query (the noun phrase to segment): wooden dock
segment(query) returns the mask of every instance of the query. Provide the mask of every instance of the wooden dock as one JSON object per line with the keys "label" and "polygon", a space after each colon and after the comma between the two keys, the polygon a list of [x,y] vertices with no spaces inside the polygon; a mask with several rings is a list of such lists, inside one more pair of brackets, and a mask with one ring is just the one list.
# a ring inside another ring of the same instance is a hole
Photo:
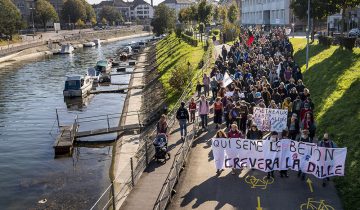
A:
{"label": "wooden dock", "polygon": [[[122,126],[113,127],[109,127],[109,123],[107,128],[103,128],[90,130],[86,131],[78,131],[78,126],[79,128],[78,122],[77,124],[76,119],[74,124],[70,126],[62,126],[61,125],[59,134],[54,143],[55,157],[63,155],[71,155],[72,153],[73,147],[75,143],[76,143],[78,138],[93,136],[115,133],[119,132],[123,135],[129,132],[133,132],[141,129],[142,126],[139,124],[133,124]],[[81,142],[84,143],[86,142]]]}
{"label": "wooden dock", "polygon": [[54,144],[55,156],[70,154],[72,154],[73,145],[76,137],[75,135],[77,130],[77,126],[74,124],[70,126],[61,126],[60,128],[60,132]]}

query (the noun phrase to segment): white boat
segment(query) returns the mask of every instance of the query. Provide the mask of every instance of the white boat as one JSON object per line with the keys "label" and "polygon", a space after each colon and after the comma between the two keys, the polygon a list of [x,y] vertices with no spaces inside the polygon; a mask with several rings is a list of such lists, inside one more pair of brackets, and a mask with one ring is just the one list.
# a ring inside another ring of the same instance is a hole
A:
{"label": "white boat", "polygon": [[93,81],[89,76],[77,75],[73,75],[71,76],[67,76],[65,83],[65,86],[63,92],[64,97],[80,97],[88,95],[92,89]]}
{"label": "white boat", "polygon": [[93,47],[97,45],[93,42],[86,42],[88,43],[84,43],[83,46],[86,47]]}
{"label": "white boat", "polygon": [[102,73],[109,73],[111,70],[112,65],[110,61],[106,60],[101,60],[97,62],[95,66],[95,68],[96,70],[101,72]]}
{"label": "white boat", "polygon": [[101,40],[100,39],[96,39],[92,41],[94,42],[96,46],[100,46],[101,44]]}
{"label": "white boat", "polygon": [[71,44],[67,43],[69,44],[65,44],[61,45],[61,49],[59,53],[62,54],[71,54],[74,50],[74,48]]}
{"label": "white boat", "polygon": [[97,69],[93,68],[89,68],[87,71],[87,76],[89,76],[92,80],[93,78],[93,82],[95,83],[99,82],[102,75],[101,72],[95,70]]}

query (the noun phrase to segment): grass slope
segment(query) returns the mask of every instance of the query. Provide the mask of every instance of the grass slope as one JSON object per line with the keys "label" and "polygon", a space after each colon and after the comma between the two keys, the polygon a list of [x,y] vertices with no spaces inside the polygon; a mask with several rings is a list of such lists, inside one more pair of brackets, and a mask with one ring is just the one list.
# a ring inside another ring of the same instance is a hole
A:
{"label": "grass slope", "polygon": [[197,67],[202,58],[204,54],[204,49],[200,43],[198,47],[194,47],[188,44],[181,39],[177,38],[175,34],[171,34],[159,42],[156,47],[156,60],[158,68],[157,69],[160,74],[160,80],[165,90],[166,94],[167,102],[170,110],[178,99],[182,91],[176,90],[169,85],[169,80],[172,76],[172,72],[176,66],[181,63],[185,63],[189,62],[193,68],[193,74],[197,69],[198,71]]}
{"label": "grass slope", "polygon": [[312,98],[315,104],[315,113],[318,126],[318,137],[326,131],[330,132],[334,141],[341,147],[348,147],[345,177],[336,178],[336,184],[345,209],[354,209],[360,207],[360,123],[360,96],[359,92],[360,88],[360,48],[355,48],[353,52],[341,49],[337,46],[332,46],[328,48],[322,46],[318,44],[312,44],[310,47],[310,53],[309,68],[306,72],[305,56],[306,50],[306,39],[292,39],[295,53],[295,59],[302,67],[305,83],[309,87]]}

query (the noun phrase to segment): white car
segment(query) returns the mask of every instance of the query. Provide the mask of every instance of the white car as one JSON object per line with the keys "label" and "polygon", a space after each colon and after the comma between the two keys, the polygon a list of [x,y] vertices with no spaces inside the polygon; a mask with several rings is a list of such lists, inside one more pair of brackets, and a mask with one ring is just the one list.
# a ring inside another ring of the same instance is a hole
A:
{"label": "white car", "polygon": [[348,34],[349,37],[354,37],[359,38],[360,36],[360,28],[354,28],[350,30]]}

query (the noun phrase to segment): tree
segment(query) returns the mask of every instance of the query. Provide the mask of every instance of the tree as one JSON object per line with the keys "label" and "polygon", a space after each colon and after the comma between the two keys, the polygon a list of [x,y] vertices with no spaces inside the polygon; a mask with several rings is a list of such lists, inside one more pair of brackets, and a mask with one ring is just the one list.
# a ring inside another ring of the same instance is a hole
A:
{"label": "tree", "polygon": [[175,29],[176,17],[175,10],[173,9],[171,9],[164,4],[160,4],[156,9],[154,15],[154,17],[151,23],[151,25],[153,28],[153,32],[159,35],[169,32],[174,29]]}
{"label": "tree", "polygon": [[191,21],[197,21],[198,19],[198,7],[195,5],[191,5],[193,6],[190,6],[189,14]]}
{"label": "tree", "polygon": [[21,15],[19,11],[16,6],[15,6],[11,0],[0,0],[0,32],[1,34],[5,34],[10,36],[10,40],[12,39],[12,35],[17,32],[17,30],[21,29],[23,23],[22,22]]}
{"label": "tree", "polygon": [[180,23],[185,23],[185,24],[189,23],[192,19],[191,9],[189,8],[183,8],[181,9],[180,10],[178,15],[178,19]]}
{"label": "tree", "polygon": [[94,22],[91,20],[95,18],[96,20],[96,14],[93,8],[86,0],[82,0],[82,2],[85,7],[86,13],[86,17],[85,21],[87,21]]}
{"label": "tree", "polygon": [[64,22],[67,22],[76,23],[79,19],[84,20],[86,19],[86,8],[82,1],[80,0],[66,0],[64,3],[62,10],[62,18]]}
{"label": "tree", "polygon": [[115,7],[109,6],[104,6],[100,12],[99,15],[100,19],[106,19],[110,24],[114,25],[115,22],[116,26],[118,24],[121,22],[123,22],[123,18],[121,14]]}
{"label": "tree", "polygon": [[236,4],[232,4],[229,8],[227,15],[229,22],[234,23],[235,23],[235,20],[236,22],[238,16],[238,12],[239,12]]}
{"label": "tree", "polygon": [[[331,2],[335,0],[311,0],[310,3],[310,12],[311,18],[313,18],[315,22],[323,19],[329,15],[335,13],[336,11],[336,5]],[[295,15],[296,16],[301,19],[307,19],[308,0],[293,0],[290,6],[293,10]],[[311,31],[312,31],[312,40],[313,42],[314,32],[314,26],[315,24],[313,22]]]}
{"label": "tree", "polygon": [[54,8],[48,1],[44,0],[38,0],[36,1],[35,10],[35,17],[37,21],[38,22],[43,25],[45,32],[46,30],[46,23],[50,21],[58,21],[58,16]]}
{"label": "tree", "polygon": [[220,11],[219,6],[217,6],[214,8],[213,19],[216,23],[217,22],[219,21],[220,16],[219,12],[220,14]]}
{"label": "tree", "polygon": [[201,1],[198,5],[198,20],[201,22],[205,23],[205,24],[210,22],[212,15],[212,6],[211,4],[207,4],[206,0],[201,0]]}
{"label": "tree", "polygon": [[220,6],[219,9],[219,18],[221,19],[223,24],[225,24],[227,20],[228,12],[226,7]]}

